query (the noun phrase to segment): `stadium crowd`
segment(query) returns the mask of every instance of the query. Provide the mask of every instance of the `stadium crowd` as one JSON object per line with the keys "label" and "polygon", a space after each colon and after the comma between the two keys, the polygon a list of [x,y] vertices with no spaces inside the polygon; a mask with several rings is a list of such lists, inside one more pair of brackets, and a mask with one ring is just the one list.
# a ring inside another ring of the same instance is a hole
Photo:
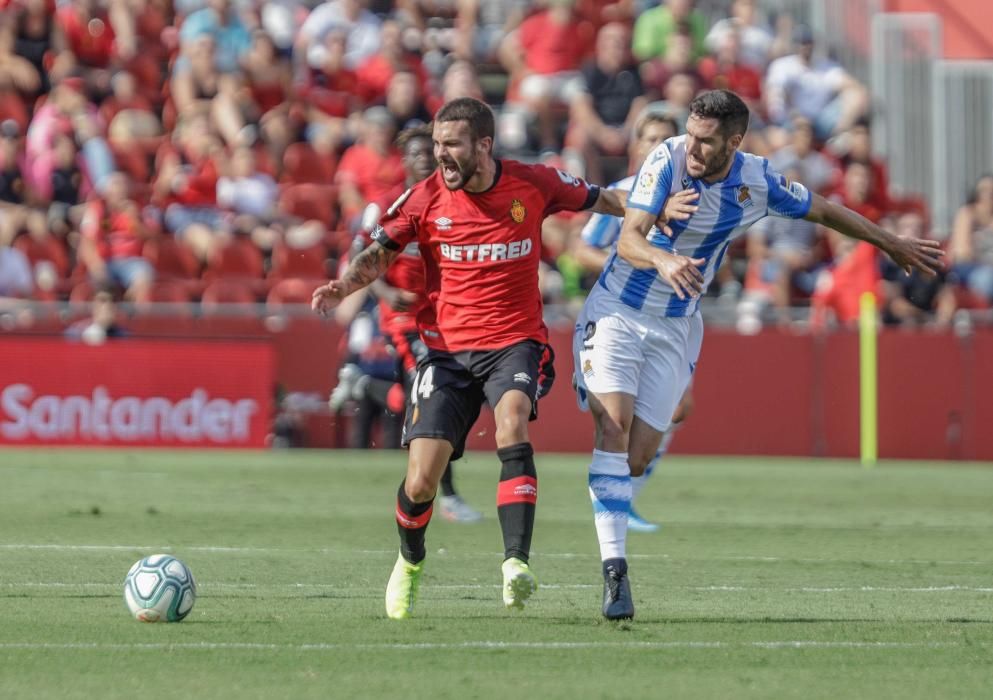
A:
{"label": "stadium crowd", "polygon": [[[869,90],[832,60],[810,31],[786,14],[768,16],[756,0],[729,0],[726,17],[713,24],[688,0],[190,0],[0,0],[0,298],[88,301],[104,289],[132,302],[266,303],[271,306],[309,301],[312,289],[337,269],[361,230],[364,207],[401,183],[405,175],[394,139],[401,129],[427,122],[445,101],[465,95],[485,99],[497,112],[499,154],[528,161],[543,161],[602,185],[629,174],[632,133],[645,111],[667,113],[682,129],[691,99],[701,90],[726,87],[744,97],[753,113],[743,149],[767,157],[776,169],[888,228],[920,236],[929,232],[929,215],[921,197],[893,198],[889,191],[886,164],[873,155]],[[790,309],[808,307],[811,324],[853,321],[862,290],[878,291],[886,323],[947,326],[957,308],[984,308],[993,303],[993,176],[986,176],[962,205],[952,231],[934,233],[948,242],[949,270],[941,280],[902,275],[866,244],[854,245],[805,221],[767,219],[732,250],[716,291],[745,331],[767,322],[796,320]],[[542,285],[549,307],[575,310],[596,277],[577,265],[574,253],[586,214],[558,214],[545,223]]]}

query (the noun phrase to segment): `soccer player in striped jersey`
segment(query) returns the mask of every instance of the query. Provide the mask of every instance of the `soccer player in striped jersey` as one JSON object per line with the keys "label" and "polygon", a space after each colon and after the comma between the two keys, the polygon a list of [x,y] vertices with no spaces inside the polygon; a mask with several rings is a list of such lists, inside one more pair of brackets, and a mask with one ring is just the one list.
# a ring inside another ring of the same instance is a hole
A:
{"label": "soccer player in striped jersey", "polygon": [[[587,271],[601,273],[620,232],[622,218],[594,213],[583,229],[574,253],[577,262]],[[662,142],[678,134],[678,126],[675,120],[663,112],[654,111],[643,114],[637,121],[629,149],[632,165],[636,173],[650,153]],[[631,477],[632,493],[631,504],[628,516],[628,530],[649,533],[658,531],[659,525],[643,518],[635,511],[635,501],[667,450],[675,430],[668,430],[665,434],[659,447],[654,456],[644,468],[643,473]],[[692,387],[687,387],[672,419],[673,427],[687,418],[692,409]],[[630,192],[634,185],[635,175],[629,176],[612,184],[607,188]],[[579,406],[584,412],[589,410],[589,404],[584,390],[574,381]],[[697,196],[695,190],[687,190],[680,194],[685,205],[691,207]]]}
{"label": "soccer player in striped jersey", "polygon": [[[647,157],[630,192],[619,238],[579,318],[573,351],[578,381],[587,392],[595,426],[595,448],[588,476],[603,564],[604,586],[603,615],[610,620],[634,617],[625,548],[632,474],[641,473],[658,448],[699,356],[703,327],[699,311],[700,298],[713,278],[730,243],[767,215],[809,220],[880,248],[908,273],[915,268],[930,276],[940,268],[941,251],[937,242],[895,236],[847,208],[824,199],[770,169],[767,159],[737,151],[748,125],[749,109],[733,91],[715,90],[699,95],[691,104],[685,135],[666,140]],[[697,210],[667,223],[668,233],[653,228],[668,199],[686,188],[698,192]]]}

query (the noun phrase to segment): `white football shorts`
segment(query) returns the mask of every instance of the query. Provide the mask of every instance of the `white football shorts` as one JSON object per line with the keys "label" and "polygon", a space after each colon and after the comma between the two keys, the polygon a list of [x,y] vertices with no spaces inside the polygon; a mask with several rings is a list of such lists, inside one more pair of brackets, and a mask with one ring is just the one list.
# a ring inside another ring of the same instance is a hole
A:
{"label": "white football shorts", "polygon": [[576,391],[580,406],[585,410],[586,393],[602,394],[620,392],[635,396],[635,415],[656,430],[663,432],[669,429],[672,416],[692,377],[700,352],[703,335],[703,323],[699,313],[684,317],[660,317],[630,308],[597,283],[591,292],[576,323],[573,346]]}

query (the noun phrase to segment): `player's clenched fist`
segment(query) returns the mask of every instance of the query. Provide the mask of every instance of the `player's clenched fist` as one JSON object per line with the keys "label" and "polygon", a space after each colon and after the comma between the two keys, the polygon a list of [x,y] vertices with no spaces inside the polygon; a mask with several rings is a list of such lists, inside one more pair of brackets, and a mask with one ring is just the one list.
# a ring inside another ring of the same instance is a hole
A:
{"label": "player's clenched fist", "polygon": [[347,296],[348,292],[344,283],[339,280],[333,280],[328,283],[314,290],[312,297],[312,309],[323,316],[333,309]]}

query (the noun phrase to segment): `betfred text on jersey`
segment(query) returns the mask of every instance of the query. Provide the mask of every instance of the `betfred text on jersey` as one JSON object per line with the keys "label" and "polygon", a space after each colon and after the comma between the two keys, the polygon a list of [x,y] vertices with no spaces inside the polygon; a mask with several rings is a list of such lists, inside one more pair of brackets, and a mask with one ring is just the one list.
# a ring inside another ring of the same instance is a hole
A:
{"label": "betfred text on jersey", "polygon": [[440,251],[443,258],[456,262],[478,262],[511,260],[525,257],[531,253],[533,245],[531,239],[518,240],[508,244],[498,243],[491,244],[487,243],[477,244],[453,245],[445,243],[440,244]]}

